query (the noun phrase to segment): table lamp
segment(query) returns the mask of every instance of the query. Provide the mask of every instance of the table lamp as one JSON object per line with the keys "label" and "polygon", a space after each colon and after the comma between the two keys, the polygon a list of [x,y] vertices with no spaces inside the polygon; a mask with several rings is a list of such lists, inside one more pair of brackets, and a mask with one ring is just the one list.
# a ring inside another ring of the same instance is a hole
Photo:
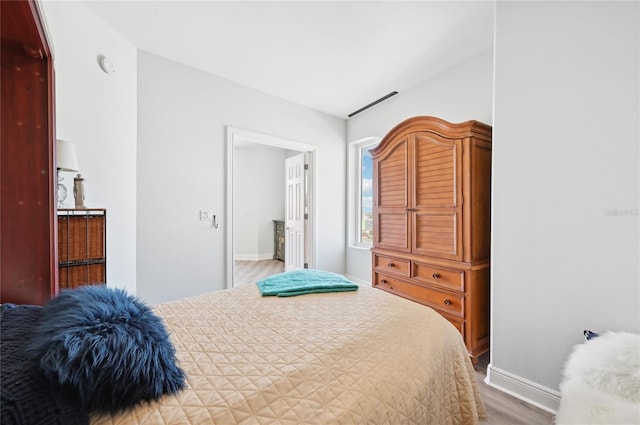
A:
{"label": "table lamp", "polygon": [[58,139],[56,142],[56,161],[58,184],[57,182],[58,194],[57,198],[58,204],[58,208],[62,208],[67,195],[67,189],[62,183],[63,179],[61,176],[60,171],[67,171],[74,172],[78,171],[77,157],[74,143],[67,141]]}

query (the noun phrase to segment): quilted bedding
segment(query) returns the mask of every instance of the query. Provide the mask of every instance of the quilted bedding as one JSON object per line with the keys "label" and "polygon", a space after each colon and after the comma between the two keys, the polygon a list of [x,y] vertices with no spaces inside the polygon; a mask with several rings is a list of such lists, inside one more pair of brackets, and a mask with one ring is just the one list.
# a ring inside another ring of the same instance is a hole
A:
{"label": "quilted bedding", "polygon": [[187,389],[174,396],[167,396],[157,403],[139,406],[133,411],[117,416],[92,417],[92,425],[175,424],[475,424],[485,418],[485,410],[479,396],[473,368],[460,335],[446,320],[429,308],[363,285],[355,292],[315,294],[287,298],[261,297],[257,286],[249,285],[154,306],[154,311],[164,319],[175,345],[180,365],[187,374]]}

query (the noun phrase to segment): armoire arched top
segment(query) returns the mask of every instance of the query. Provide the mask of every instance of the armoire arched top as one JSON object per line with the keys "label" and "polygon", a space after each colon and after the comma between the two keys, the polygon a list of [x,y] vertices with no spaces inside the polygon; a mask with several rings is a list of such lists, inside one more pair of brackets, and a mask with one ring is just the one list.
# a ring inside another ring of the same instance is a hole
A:
{"label": "armoire arched top", "polygon": [[371,150],[372,157],[375,158],[379,156],[388,149],[390,142],[399,138],[404,134],[409,134],[416,131],[431,132],[446,138],[456,139],[472,135],[479,138],[490,142],[492,137],[492,130],[491,126],[475,120],[471,120],[459,123],[451,123],[443,119],[431,116],[416,116],[405,120],[398,124],[386,134],[375,149]]}

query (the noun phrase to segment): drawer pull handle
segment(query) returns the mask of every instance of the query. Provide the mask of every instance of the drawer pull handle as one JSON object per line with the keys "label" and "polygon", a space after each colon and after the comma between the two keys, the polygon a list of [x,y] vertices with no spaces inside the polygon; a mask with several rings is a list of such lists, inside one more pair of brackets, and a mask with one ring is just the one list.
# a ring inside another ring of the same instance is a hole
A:
{"label": "drawer pull handle", "polygon": [[380,283],[385,284],[387,283],[387,280],[386,279],[382,279],[380,282]]}
{"label": "drawer pull handle", "polygon": [[444,302],[445,305],[450,306],[452,303],[453,302],[449,299],[445,299]]}
{"label": "drawer pull handle", "polygon": [[393,262],[389,262],[387,265],[389,268],[393,268],[395,265]]}
{"label": "drawer pull handle", "polygon": [[436,280],[440,278],[440,274],[438,273],[433,273],[432,276],[432,278]]}

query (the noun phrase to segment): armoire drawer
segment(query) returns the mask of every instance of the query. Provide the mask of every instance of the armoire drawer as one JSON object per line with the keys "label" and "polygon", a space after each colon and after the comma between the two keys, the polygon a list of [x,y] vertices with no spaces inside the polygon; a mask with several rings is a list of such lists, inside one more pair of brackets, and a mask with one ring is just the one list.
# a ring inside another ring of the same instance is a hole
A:
{"label": "armoire drawer", "polygon": [[410,277],[410,261],[406,259],[402,259],[376,254],[374,254],[373,259],[373,265],[375,269],[382,272],[389,273],[397,275],[406,277]]}
{"label": "armoire drawer", "polygon": [[426,287],[420,284],[409,283],[391,276],[383,274],[375,273],[374,286],[387,291],[413,300],[422,303],[442,312],[459,317],[464,318],[464,295],[449,293],[432,288]]}
{"label": "armoire drawer", "polygon": [[454,290],[464,292],[465,290],[465,275],[464,271],[435,266],[425,263],[414,261],[413,268],[413,277],[415,280],[429,284],[433,284]]}

